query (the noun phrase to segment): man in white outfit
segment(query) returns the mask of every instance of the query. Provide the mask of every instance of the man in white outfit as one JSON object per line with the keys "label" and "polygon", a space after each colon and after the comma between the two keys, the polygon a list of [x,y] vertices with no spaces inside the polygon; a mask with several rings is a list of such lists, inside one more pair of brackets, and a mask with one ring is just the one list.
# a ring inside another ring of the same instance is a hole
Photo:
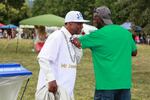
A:
{"label": "man in white outfit", "polygon": [[78,64],[82,55],[82,50],[77,48],[73,45],[72,46],[71,40],[70,40],[72,36],[76,34],[80,34],[81,31],[83,27],[83,23],[86,22],[88,22],[88,20],[84,20],[82,14],[78,11],[71,11],[67,13],[65,17],[65,26],[61,28],[61,29],[54,32],[50,35],[49,36],[46,41],[38,56],[39,66],[40,64],[40,69],[37,87],[36,96],[36,100],[45,100],[44,97],[40,96],[44,94],[40,94],[43,88],[47,88],[47,90],[55,95],[58,89],[59,88],[61,88],[66,94],[72,98],[69,100],[74,100],[74,96],[73,93],[76,77],[76,72],[77,62]]}

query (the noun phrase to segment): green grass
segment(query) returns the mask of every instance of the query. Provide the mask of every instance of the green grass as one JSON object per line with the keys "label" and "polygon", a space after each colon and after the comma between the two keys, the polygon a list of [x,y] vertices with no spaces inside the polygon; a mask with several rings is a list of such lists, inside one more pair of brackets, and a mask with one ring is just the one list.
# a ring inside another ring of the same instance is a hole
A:
{"label": "green grass", "polygon": [[[36,88],[39,66],[36,58],[37,54],[34,52],[32,52],[33,44],[32,40],[19,40],[19,42],[17,52],[16,51],[17,44],[17,40],[12,40],[0,39],[0,63],[19,63],[21,64],[28,69],[33,72],[33,75],[32,75],[26,91],[24,95],[23,100],[34,100],[34,96]],[[132,96],[132,100],[150,100],[150,63],[150,46],[146,45],[138,45],[138,56],[133,58],[133,81]],[[93,100],[94,90],[94,83],[95,85],[93,70],[92,62],[91,58],[91,54],[89,50],[84,50],[84,56],[81,61],[81,62],[78,66],[77,78],[76,82],[75,91],[75,96],[76,100]],[[25,81],[24,84],[23,83],[22,88],[19,94],[18,100],[19,100],[21,92],[24,87]]]}

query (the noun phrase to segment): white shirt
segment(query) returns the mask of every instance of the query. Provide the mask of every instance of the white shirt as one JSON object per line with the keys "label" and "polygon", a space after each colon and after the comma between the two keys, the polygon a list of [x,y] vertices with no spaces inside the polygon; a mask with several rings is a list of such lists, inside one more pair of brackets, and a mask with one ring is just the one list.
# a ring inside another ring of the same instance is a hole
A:
{"label": "white shirt", "polygon": [[49,36],[40,52],[38,56],[40,66],[40,70],[39,75],[37,89],[38,90],[51,81],[56,80],[57,84],[58,85],[66,89],[66,90],[69,94],[71,96],[73,95],[73,91],[76,77],[76,72],[77,62],[79,62],[81,58],[82,54],[82,50],[77,48],[71,44],[70,40],[71,34],[65,27],[62,27],[61,29],[54,32],[50,35]]}

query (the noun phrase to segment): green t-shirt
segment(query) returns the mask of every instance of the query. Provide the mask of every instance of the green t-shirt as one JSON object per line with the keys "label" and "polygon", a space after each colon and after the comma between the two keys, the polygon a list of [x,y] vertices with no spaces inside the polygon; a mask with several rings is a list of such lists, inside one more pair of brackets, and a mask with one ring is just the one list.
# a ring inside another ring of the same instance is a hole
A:
{"label": "green t-shirt", "polygon": [[94,66],[94,70],[96,82],[96,89],[99,90],[103,90],[122,89],[129,89],[131,86],[131,76],[132,72],[131,70],[132,58],[131,53],[132,55],[132,51],[134,51],[137,49],[135,43],[132,38],[132,33],[131,33],[127,30],[123,28],[118,25],[108,25],[87,35],[83,36],[80,37],[79,40],[81,42],[83,50],[85,48],[90,48],[92,52],[92,57]]}

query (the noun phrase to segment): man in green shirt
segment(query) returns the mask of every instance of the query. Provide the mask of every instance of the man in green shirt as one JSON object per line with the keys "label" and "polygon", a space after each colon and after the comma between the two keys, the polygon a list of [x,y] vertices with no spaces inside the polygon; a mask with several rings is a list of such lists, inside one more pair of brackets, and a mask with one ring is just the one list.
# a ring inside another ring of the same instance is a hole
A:
{"label": "man in green shirt", "polygon": [[132,38],[132,33],[118,25],[113,24],[111,18],[111,14],[110,10],[106,6],[102,6],[102,7],[97,8],[94,13],[93,20],[93,24],[99,29],[87,35],[80,37],[79,39],[75,38],[72,41],[73,44],[80,48],[87,48],[91,49],[92,53],[92,57],[94,66],[94,70],[96,83],[96,88],[95,93],[94,100],[131,100],[131,95],[130,91],[131,85],[132,67],[131,69],[132,61],[132,56],[136,56],[137,52],[137,49],[135,43]]}

